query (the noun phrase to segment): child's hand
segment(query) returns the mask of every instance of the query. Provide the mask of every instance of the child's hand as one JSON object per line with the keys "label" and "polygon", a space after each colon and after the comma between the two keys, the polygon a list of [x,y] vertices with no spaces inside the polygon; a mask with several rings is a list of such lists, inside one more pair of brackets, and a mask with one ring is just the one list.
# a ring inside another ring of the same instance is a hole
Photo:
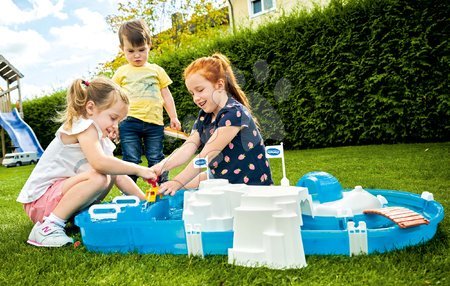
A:
{"label": "child's hand", "polygon": [[173,118],[171,118],[170,121],[170,127],[179,131],[181,130],[181,124],[177,117]]}
{"label": "child's hand", "polygon": [[106,130],[108,132],[107,137],[114,142],[116,142],[117,139],[118,141],[118,133],[119,135],[118,130],[118,128],[116,127],[111,127]]}
{"label": "child's hand", "polygon": [[172,180],[164,183],[159,186],[159,192],[160,194],[169,195],[169,194],[172,196],[184,185],[178,181]]}
{"label": "child's hand", "polygon": [[156,164],[149,168],[152,169],[154,171],[157,176],[159,176],[163,173],[164,169],[163,171],[163,166],[161,163],[161,162]]}
{"label": "child's hand", "polygon": [[157,176],[154,170],[150,168],[145,167],[141,167],[137,175],[145,180],[156,180],[157,178]]}

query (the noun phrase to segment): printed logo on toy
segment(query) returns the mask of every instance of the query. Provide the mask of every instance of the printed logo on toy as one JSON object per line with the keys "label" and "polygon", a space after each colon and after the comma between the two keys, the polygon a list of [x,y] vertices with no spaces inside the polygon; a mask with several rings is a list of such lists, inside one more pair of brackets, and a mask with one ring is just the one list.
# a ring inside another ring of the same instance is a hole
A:
{"label": "printed logo on toy", "polygon": [[194,163],[194,167],[197,168],[206,168],[207,166],[207,160],[203,158],[199,158],[195,159],[193,163]]}
{"label": "printed logo on toy", "polygon": [[280,154],[282,152],[278,149],[274,148],[270,148],[266,150],[267,153],[272,156],[276,156]]}

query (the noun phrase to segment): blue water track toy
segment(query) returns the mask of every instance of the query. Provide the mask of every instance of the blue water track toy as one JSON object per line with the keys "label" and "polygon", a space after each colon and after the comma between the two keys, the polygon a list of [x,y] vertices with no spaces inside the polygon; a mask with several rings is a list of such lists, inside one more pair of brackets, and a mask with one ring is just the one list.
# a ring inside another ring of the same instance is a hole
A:
{"label": "blue water track toy", "polygon": [[[380,253],[391,251],[427,242],[435,235],[439,223],[444,218],[444,209],[431,193],[425,191],[421,195],[395,190],[368,189],[358,186],[350,190],[343,189],[336,178],[325,172],[311,172],[301,177],[296,186],[255,186],[229,184],[226,180],[218,179],[203,181],[198,190],[179,191],[173,196],[166,196],[147,207],[135,197],[131,203],[122,203],[118,200],[109,204],[94,205],[88,210],[82,212],[75,217],[75,224],[80,227],[83,243],[89,251],[109,253],[121,252],[188,254],[199,255],[229,255],[234,262],[246,259],[255,262],[264,261],[271,268],[297,268],[307,266],[302,256],[288,257],[287,253],[295,253],[325,255],[350,255]],[[274,254],[279,252],[286,253],[282,258]]]}

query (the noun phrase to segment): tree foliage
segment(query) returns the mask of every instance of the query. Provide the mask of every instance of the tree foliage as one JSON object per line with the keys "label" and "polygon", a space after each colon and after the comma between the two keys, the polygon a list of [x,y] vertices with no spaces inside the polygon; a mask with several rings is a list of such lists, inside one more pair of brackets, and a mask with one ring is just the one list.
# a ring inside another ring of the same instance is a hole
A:
{"label": "tree foliage", "polygon": [[[197,109],[186,89],[181,72],[193,59],[219,52],[228,56],[241,86],[249,97],[254,115],[258,118],[266,144],[283,141],[287,149],[311,148],[350,145],[360,145],[390,143],[435,142],[450,140],[450,97],[449,92],[450,58],[449,31],[450,23],[448,3],[440,0],[345,0],[336,0],[329,7],[309,13],[297,13],[261,27],[256,30],[244,30],[232,36],[198,40],[196,46],[183,46],[172,52],[166,52],[154,58],[154,62],[163,67],[174,82],[170,88],[175,99],[178,115],[185,131],[189,131],[198,113]],[[48,131],[54,133],[51,120],[41,120],[52,117],[40,112],[41,104],[54,111],[60,99],[48,99],[44,102],[24,102],[25,119],[40,139]],[[170,149],[180,142],[170,142],[164,146]],[[44,147],[47,140],[45,136],[41,142]]]}
{"label": "tree foliage", "polygon": [[263,136],[268,144],[283,141],[286,148],[310,148],[349,145],[435,141],[446,141],[450,139],[450,102],[449,89],[450,59],[448,3],[437,0],[337,0],[331,2],[330,6],[281,18],[276,22],[261,26],[256,30],[244,30],[232,36],[216,40],[194,49],[182,49],[175,53],[163,54],[155,62],[163,66],[174,81],[170,88],[175,99],[180,119],[196,115],[196,108],[186,91],[181,74],[183,70],[193,59],[220,51],[229,57],[238,76],[242,87],[249,97],[254,113],[261,125]]}
{"label": "tree foliage", "polygon": [[[140,0],[136,1],[129,1],[125,3],[118,3],[118,13],[113,15],[109,15],[106,19],[112,30],[116,32],[122,23],[126,21],[138,18],[145,20],[149,27],[152,34],[152,49],[149,56],[151,60],[165,52],[172,52],[183,47],[196,46],[198,42],[209,38],[213,35],[224,35],[229,33],[228,9],[225,4],[225,0],[184,0],[180,1],[166,0]],[[126,63],[126,60],[121,52],[114,59],[103,64],[100,73],[111,76],[117,68]],[[170,28],[168,25],[169,21],[171,24]]]}

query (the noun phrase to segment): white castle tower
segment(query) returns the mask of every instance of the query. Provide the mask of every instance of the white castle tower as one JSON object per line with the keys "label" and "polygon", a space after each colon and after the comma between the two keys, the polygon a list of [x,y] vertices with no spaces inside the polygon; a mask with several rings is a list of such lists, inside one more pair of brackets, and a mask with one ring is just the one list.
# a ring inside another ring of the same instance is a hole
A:
{"label": "white castle tower", "polygon": [[259,187],[251,187],[247,193],[242,196],[241,201],[241,205],[235,209],[234,224],[234,233],[233,248],[228,250],[228,262],[244,266],[264,266],[277,269],[288,268],[297,268],[306,267],[306,263],[301,235],[301,228],[302,222],[300,208],[300,202],[302,198],[307,200],[307,189],[296,187],[278,187],[273,186],[267,187],[257,186]]}
{"label": "white castle tower", "polygon": [[277,269],[306,267],[306,263],[301,235],[301,228],[302,223],[300,207],[301,202],[307,200],[311,204],[311,199],[306,188],[298,187],[264,186],[232,185],[226,180],[208,180],[202,182],[197,192],[185,192],[183,219],[188,230],[195,226],[202,231],[234,231],[233,248],[228,249],[229,263],[245,266],[264,266]]}

